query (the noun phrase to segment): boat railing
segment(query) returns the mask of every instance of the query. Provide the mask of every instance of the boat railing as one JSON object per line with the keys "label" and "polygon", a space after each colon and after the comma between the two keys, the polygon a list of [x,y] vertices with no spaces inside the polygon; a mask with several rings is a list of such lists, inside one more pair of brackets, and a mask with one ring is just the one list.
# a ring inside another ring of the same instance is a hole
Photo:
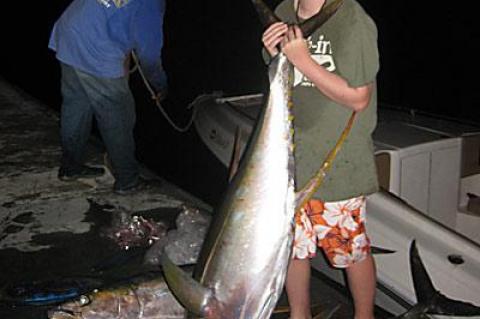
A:
{"label": "boat railing", "polygon": [[263,99],[264,95],[261,93],[257,94],[253,94],[237,96],[225,97],[221,97],[216,99],[216,103],[224,104],[225,103],[241,107],[244,106],[250,106],[259,104]]}

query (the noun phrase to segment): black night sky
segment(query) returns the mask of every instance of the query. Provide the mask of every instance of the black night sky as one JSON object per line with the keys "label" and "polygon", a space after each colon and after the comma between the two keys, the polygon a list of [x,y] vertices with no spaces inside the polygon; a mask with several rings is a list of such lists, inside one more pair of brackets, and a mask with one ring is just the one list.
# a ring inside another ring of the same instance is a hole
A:
{"label": "black night sky", "polygon": [[[437,114],[472,120],[480,116],[477,83],[478,60],[477,47],[480,31],[472,4],[466,3],[441,5],[437,2],[400,1],[396,0],[360,0],[362,4],[376,22],[379,30],[379,44],[382,64],[379,76],[379,95],[382,103],[421,110]],[[233,94],[239,94],[255,92],[263,88],[264,82],[263,66],[259,56],[261,27],[257,20],[252,6],[248,0],[223,1],[217,0],[189,1],[167,1],[165,61],[170,78],[172,91],[180,93],[185,101],[201,92],[220,90]],[[56,105],[59,99],[58,84],[58,67],[47,47],[48,37],[53,23],[70,1],[63,0],[47,1],[12,1],[1,9],[2,55],[1,75],[23,88],[46,103]],[[279,1],[269,0],[268,4],[274,7]]]}

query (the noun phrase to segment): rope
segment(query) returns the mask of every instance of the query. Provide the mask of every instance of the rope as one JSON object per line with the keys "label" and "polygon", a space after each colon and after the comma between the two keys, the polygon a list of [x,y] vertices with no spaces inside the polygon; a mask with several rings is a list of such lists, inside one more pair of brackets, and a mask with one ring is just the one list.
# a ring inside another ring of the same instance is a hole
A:
{"label": "rope", "polygon": [[133,69],[130,72],[138,71],[146,87],[150,94],[152,99],[154,100],[157,107],[162,114],[170,125],[176,130],[183,133],[189,130],[194,121],[196,114],[196,108],[194,108],[195,104],[197,103],[205,97],[205,94],[198,97],[186,107],[189,109],[193,108],[192,114],[189,120],[185,126],[181,127],[174,122],[162,106],[159,99],[158,95],[155,91],[150,84],[143,71],[140,65],[140,63],[134,51],[132,51],[132,57],[134,61],[135,65]]}
{"label": "rope", "polygon": [[311,180],[309,180],[306,184],[301,190],[297,192],[296,205],[296,210],[301,209],[308,201],[312,197],[315,192],[321,185],[327,172],[331,167],[334,160],[337,154],[341,148],[349,134],[351,130],[357,114],[355,111],[353,111],[345,127],[335,145],[330,151],[327,156],[322,165]]}

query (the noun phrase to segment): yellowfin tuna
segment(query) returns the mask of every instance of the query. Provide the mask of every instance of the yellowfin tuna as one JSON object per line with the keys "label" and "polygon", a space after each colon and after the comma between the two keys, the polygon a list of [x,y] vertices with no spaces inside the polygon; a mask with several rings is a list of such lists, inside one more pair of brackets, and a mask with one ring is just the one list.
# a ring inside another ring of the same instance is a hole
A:
{"label": "yellowfin tuna", "polygon": [[[261,319],[270,317],[281,294],[290,257],[293,237],[293,220],[297,202],[294,189],[293,128],[290,107],[293,67],[284,54],[279,53],[269,65],[270,92],[237,172],[216,212],[200,254],[193,278],[181,271],[165,255],[162,264],[166,280],[174,294],[186,309],[193,314],[205,318],[250,318]],[[328,5],[317,15],[308,20],[300,26],[306,36],[326,21],[337,9],[342,0],[337,0]],[[263,21],[268,24],[278,20],[262,1],[254,0],[254,4]],[[300,198],[308,198],[309,194],[302,194]],[[315,189],[308,189],[310,194]]]}

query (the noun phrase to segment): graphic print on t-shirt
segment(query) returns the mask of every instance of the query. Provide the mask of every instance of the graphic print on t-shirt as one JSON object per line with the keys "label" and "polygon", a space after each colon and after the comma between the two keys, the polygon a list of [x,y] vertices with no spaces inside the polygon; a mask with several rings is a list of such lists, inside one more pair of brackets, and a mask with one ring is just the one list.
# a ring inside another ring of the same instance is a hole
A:
{"label": "graphic print on t-shirt", "polygon": [[[317,63],[321,65],[327,70],[331,72],[335,71],[336,67],[334,62],[332,49],[331,42],[325,39],[325,36],[321,34],[315,41],[311,35],[306,41],[312,57]],[[300,71],[295,68],[294,71],[294,86],[314,87],[314,84],[305,77]]]}

